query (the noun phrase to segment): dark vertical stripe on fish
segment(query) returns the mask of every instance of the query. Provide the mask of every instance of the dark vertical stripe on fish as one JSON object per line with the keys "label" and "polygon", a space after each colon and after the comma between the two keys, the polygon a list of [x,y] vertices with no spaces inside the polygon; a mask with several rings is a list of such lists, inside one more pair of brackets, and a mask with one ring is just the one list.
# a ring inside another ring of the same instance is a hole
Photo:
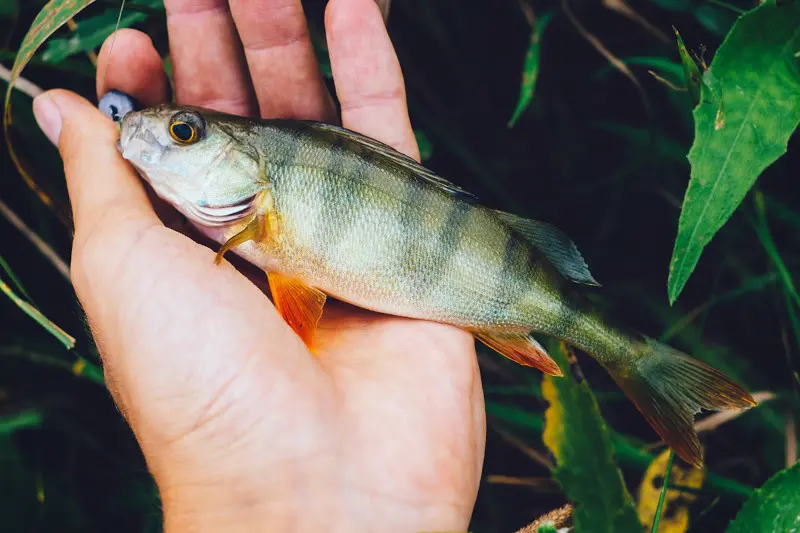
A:
{"label": "dark vertical stripe on fish", "polygon": [[349,203],[349,210],[346,214],[342,215],[342,201],[341,196],[348,193],[358,194],[359,187],[346,185],[347,180],[358,180],[359,176],[358,166],[354,167],[348,160],[353,158],[348,158],[341,147],[341,143],[336,143],[327,150],[320,150],[326,152],[327,159],[324,171],[336,177],[336,179],[325,179],[326,187],[320,206],[322,220],[326,221],[328,226],[322,233],[314,236],[314,242],[327,252],[324,256],[334,258],[341,256],[337,252],[342,242],[349,238],[350,233],[355,226],[354,221],[358,215],[356,211],[358,203],[354,202]]}
{"label": "dark vertical stripe on fish", "polygon": [[424,301],[426,296],[431,291],[430,274],[436,266],[435,253],[425,248],[426,235],[420,235],[420,222],[419,218],[422,211],[422,203],[426,201],[430,192],[412,180],[408,180],[405,185],[406,189],[399,215],[399,222],[403,232],[403,240],[399,244],[398,265],[407,278],[413,279],[413,283],[408,289],[408,300],[413,301]]}
{"label": "dark vertical stripe on fish", "polygon": [[502,271],[503,300],[506,302],[504,306],[505,314],[496,318],[500,321],[519,320],[523,317],[519,316],[529,298],[529,287],[525,287],[521,290],[517,281],[521,274],[530,279],[529,284],[533,285],[533,279],[527,275],[530,271],[529,265],[531,254],[536,253],[527,242],[519,239],[516,235],[509,233],[507,238],[506,251]]}
{"label": "dark vertical stripe on fish", "polygon": [[430,276],[429,297],[432,297],[451,281],[450,274],[455,262],[459,260],[458,252],[462,242],[462,231],[470,219],[469,216],[475,208],[466,202],[454,200],[449,214],[439,233],[439,258],[443,260],[437,272],[431,271]]}

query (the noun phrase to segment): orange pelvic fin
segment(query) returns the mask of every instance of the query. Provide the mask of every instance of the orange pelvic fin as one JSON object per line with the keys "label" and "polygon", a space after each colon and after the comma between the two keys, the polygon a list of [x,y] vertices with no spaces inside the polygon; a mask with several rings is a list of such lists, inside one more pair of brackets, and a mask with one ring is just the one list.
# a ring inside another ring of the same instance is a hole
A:
{"label": "orange pelvic fin", "polygon": [[484,332],[472,332],[476,338],[489,347],[511,360],[521,365],[536,368],[547,374],[555,376],[562,376],[563,374],[557,364],[534,338],[529,335],[517,334],[495,334]]}
{"label": "orange pelvic fin", "polygon": [[268,275],[269,284],[276,308],[287,323],[310,349],[314,338],[318,322],[322,314],[324,305],[327,297],[324,293],[316,289],[294,279],[271,271]]}

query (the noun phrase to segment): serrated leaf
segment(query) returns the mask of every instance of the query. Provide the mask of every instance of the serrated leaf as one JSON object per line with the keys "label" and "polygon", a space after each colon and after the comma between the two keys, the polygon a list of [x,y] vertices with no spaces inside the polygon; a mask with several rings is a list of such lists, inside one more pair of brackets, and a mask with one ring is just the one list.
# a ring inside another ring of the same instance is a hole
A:
{"label": "serrated leaf", "polygon": [[[41,56],[44,61],[51,63],[58,63],[75,54],[91,51],[101,46],[107,37],[112,34],[117,26],[117,21],[119,14],[119,9],[109,9],[103,13],[77,22],[75,32],[68,37],[48,40],[45,50]],[[147,19],[147,14],[140,12],[131,12],[122,15],[119,21],[119,28],[126,28]]]}
{"label": "serrated leaf", "polygon": [[695,139],[689,154],[691,177],[685,196],[669,272],[668,294],[671,304],[677,299],[695,267],[706,245],[733,213],[762,171],[786,151],[788,140],[800,121],[800,74],[794,54],[800,47],[800,2],[795,0],[777,5],[771,0],[742,16],[736,23],[718,51],[704,80],[721,100],[717,102],[706,93],[694,111]]}
{"label": "serrated leaf", "polygon": [[511,118],[508,123],[509,128],[513,127],[529,106],[533,99],[540,66],[540,52],[542,35],[551,18],[551,13],[546,13],[535,22],[532,29],[523,69],[523,73],[519,97],[514,111]]}
{"label": "serrated leaf", "polygon": [[625,487],[621,473],[614,462],[610,432],[600,414],[596,400],[585,381],[578,383],[569,371],[564,344],[551,343],[548,351],[565,372],[565,376],[558,378],[546,376],[543,382],[543,395],[550,405],[545,414],[545,428],[543,440],[558,462],[553,474],[569,499],[576,504],[573,516],[576,533],[641,533],[642,527],[638,520],[633,502]]}
{"label": "serrated leaf", "polygon": [[783,532],[787,533],[800,531],[800,461],[770,478],[761,488],[757,489],[753,495],[742,507],[736,517],[728,526],[726,533],[764,533]]}

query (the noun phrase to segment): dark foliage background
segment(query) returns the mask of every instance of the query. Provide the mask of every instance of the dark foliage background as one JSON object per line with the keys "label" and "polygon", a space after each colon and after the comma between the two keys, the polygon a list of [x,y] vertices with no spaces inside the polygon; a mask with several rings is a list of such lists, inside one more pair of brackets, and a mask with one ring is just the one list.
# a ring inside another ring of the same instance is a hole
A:
{"label": "dark foliage background", "polygon": [[[732,219],[712,241],[677,304],[668,306],[666,282],[682,199],[690,175],[686,154],[694,138],[690,98],[649,76],[648,68],[678,85],[683,85],[672,27],[676,27],[691,50],[705,46],[708,63],[740,10],[755,6],[747,0],[631,0],[628,6],[659,33],[609,8],[621,1],[394,0],[388,27],[404,67],[413,125],[428,139],[432,152],[425,164],[481,197],[488,204],[558,225],[576,241],[602,286],[592,297],[617,320],[652,336],[662,335],[677,347],[731,374],[753,391],[772,390],[778,398],[702,436],[709,472],[755,488],[786,465],[787,417],[796,412],[797,368],[800,357],[791,290],[779,283],[774,264],[753,224],[758,224],[752,195],[763,194],[768,230],[791,274],[797,270],[800,193],[792,180],[800,159],[796,138],[787,154],[766,172]],[[76,359],[5,297],[0,301],[0,531],[159,531],[160,513],[156,492],[130,432],[102,386],[71,367]],[[547,469],[526,455],[519,444],[547,455],[534,420],[540,420],[546,405],[539,392],[540,375],[482,351],[481,362],[490,421],[484,474],[471,531],[511,532],[566,501]],[[15,228],[0,218],[1,254],[42,312],[78,339],[77,352],[91,361],[97,361],[84,319],[71,287]],[[660,451],[657,437],[594,360],[579,355],[580,366],[595,391],[608,425],[640,448]],[[70,234],[29,190],[3,150],[1,198],[64,258],[69,258]],[[27,95],[14,93],[16,143],[33,176],[66,199],[59,156],[34,124]],[[36,58],[23,75],[44,88],[67,87],[94,99],[94,66],[81,52],[55,65]],[[553,14],[541,41],[540,73],[532,105],[513,128],[506,126],[519,96],[522,68],[530,36],[529,14]],[[690,531],[722,531],[744,500],[707,482],[692,507]],[[0,0],[0,60],[10,68],[16,48],[43,0]],[[133,6],[149,16],[136,25],[151,35],[165,56],[167,52],[163,9]],[[634,499],[646,464],[622,457],[619,462]],[[628,67],[641,87],[612,66],[586,38],[587,30]],[[314,33],[322,39],[323,0],[305,1]],[[78,20],[120,8],[117,1],[97,1]],[[578,29],[565,13],[565,5],[586,29]],[[56,36],[70,37],[66,27]]]}

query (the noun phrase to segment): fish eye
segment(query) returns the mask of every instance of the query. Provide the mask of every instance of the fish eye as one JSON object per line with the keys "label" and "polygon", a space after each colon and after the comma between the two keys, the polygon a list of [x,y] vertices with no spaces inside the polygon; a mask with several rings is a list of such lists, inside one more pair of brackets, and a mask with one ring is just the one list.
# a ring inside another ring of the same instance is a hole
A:
{"label": "fish eye", "polygon": [[191,111],[180,111],[173,116],[170,121],[168,130],[170,135],[175,142],[182,145],[187,145],[195,143],[204,138],[206,129],[206,124],[205,120],[201,114]]}
{"label": "fish eye", "polygon": [[169,130],[173,139],[178,142],[184,144],[189,144],[195,142],[198,138],[196,128],[185,122],[178,121],[171,124]]}

